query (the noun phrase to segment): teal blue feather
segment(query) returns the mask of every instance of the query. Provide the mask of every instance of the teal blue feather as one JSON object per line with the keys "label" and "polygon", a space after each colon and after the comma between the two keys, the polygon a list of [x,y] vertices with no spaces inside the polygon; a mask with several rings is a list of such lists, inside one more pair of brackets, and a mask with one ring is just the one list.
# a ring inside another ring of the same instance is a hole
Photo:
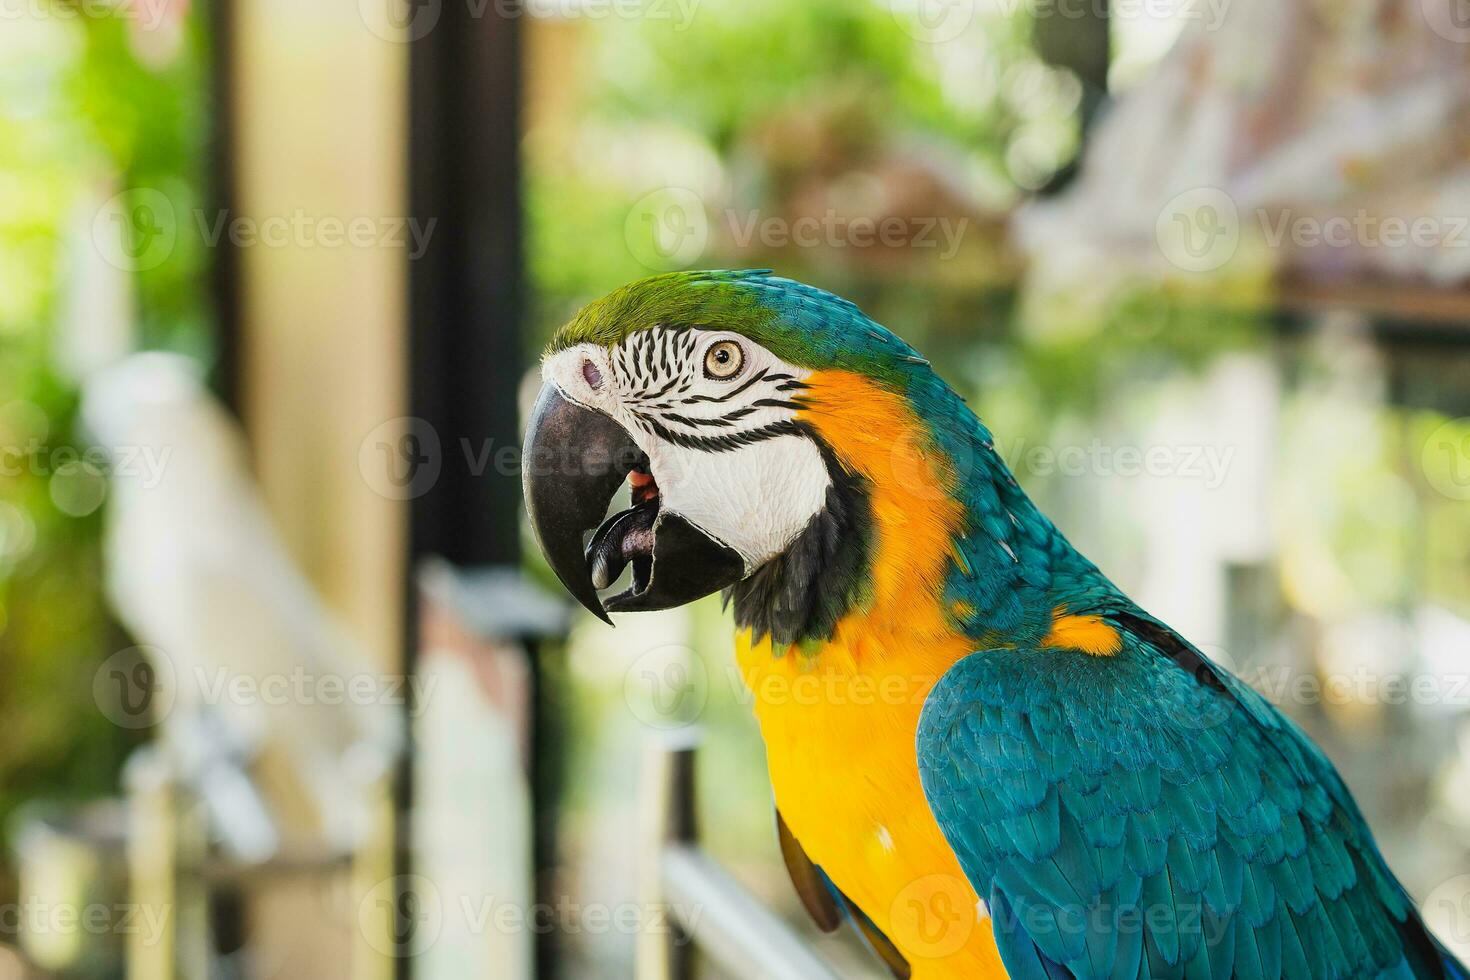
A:
{"label": "teal blue feather", "polygon": [[[1202,684],[1153,645],[1125,631],[1122,651],[1096,660],[1091,690],[1078,697],[1075,674],[1051,669],[1058,652],[1031,648],[980,651],[951,669],[926,703],[917,745],[926,796],[968,875],[995,908],[1013,909],[1019,920],[994,929],[1007,967],[1030,971],[1040,955],[1079,977],[1325,978],[1459,975],[1460,968],[1429,939],[1407,898],[1386,869],[1350,796],[1323,757],[1297,728],[1225,674],[1218,685]],[[977,797],[999,799],[1012,815],[979,833],[964,802]],[[1025,761],[1008,745],[1002,767],[977,754],[992,733],[1004,729],[1008,743],[1024,732]],[[1200,718],[1215,720],[1204,752],[1179,751]],[[1141,943],[1125,941],[1119,904],[1126,901],[1139,918]],[[1014,809],[1036,799],[1038,778],[1053,785],[1024,822]]]}

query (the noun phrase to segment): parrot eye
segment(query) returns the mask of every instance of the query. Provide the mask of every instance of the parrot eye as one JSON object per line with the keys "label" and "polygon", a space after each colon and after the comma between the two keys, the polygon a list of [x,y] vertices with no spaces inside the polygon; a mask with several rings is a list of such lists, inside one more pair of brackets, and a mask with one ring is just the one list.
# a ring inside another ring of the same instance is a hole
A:
{"label": "parrot eye", "polygon": [[727,340],[712,345],[706,353],[705,362],[705,375],[715,380],[730,380],[739,374],[743,367],[745,358],[743,350],[736,342]]}

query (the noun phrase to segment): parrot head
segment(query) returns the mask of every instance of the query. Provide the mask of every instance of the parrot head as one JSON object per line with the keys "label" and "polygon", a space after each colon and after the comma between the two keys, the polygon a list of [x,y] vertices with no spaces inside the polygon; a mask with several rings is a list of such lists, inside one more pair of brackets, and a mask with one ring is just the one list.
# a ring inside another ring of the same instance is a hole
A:
{"label": "parrot head", "polygon": [[[945,553],[965,511],[949,492],[912,493],[913,485],[952,487],[958,480],[934,418],[960,419],[965,439],[980,431],[978,422],[913,349],[843,299],[802,283],[757,272],[676,272],[628,284],[584,309],[553,339],[543,362],[544,385],[527,428],[524,479],[528,516],[545,557],[571,594],[596,614],[672,608],[724,589],[746,598],[764,630],[793,642],[830,627],[862,590],[874,588],[868,568],[879,506],[906,508],[904,540],[928,538]],[[607,516],[624,483],[631,484],[630,508]],[[630,566],[630,584],[609,592]]]}

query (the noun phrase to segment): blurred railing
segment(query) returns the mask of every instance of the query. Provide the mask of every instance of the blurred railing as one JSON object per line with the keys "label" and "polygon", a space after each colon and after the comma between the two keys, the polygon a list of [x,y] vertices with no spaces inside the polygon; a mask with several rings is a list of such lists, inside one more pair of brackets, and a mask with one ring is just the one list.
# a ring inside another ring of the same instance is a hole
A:
{"label": "blurred railing", "polygon": [[644,765],[644,814],[642,828],[642,884],[644,907],[667,908],[674,928],[641,933],[637,953],[637,980],[689,980],[693,975],[696,950],[724,975],[782,980],[836,980],[838,974],[805,943],[800,936],[698,847],[695,831],[694,792],[698,736],[691,730],[650,740]]}

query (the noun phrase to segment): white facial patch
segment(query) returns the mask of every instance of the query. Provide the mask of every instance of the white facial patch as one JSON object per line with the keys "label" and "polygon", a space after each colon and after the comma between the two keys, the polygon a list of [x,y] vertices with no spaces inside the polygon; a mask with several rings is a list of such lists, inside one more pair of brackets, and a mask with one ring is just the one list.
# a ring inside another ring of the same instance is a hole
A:
{"label": "white facial patch", "polygon": [[785,435],[733,450],[718,452],[664,445],[650,448],[634,437],[649,454],[666,510],[681,515],[704,532],[742,554],[749,573],[784,552],[824,507],[830,480],[819,449],[810,439],[796,435]]}
{"label": "white facial patch", "polygon": [[[570,400],[613,417],[648,457],[663,511],[679,515],[708,535],[740,553],[750,573],[786,550],[824,507],[831,480],[819,446],[793,422],[798,410],[792,401],[810,372],[786,363],[744,337],[726,332],[656,328],[635,333],[613,350],[587,343],[555,354],[543,365],[543,376]],[[730,376],[730,347],[738,344],[739,371]]]}

